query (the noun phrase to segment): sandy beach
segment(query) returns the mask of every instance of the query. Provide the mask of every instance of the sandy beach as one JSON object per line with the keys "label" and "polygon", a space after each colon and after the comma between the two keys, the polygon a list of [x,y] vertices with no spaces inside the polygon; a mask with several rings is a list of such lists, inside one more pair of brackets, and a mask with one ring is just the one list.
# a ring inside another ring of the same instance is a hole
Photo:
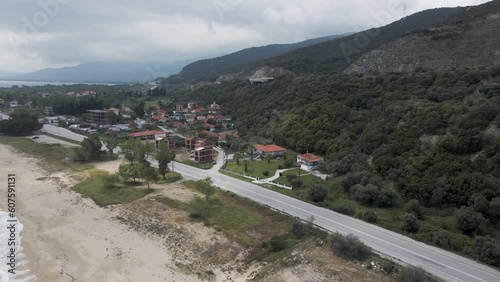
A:
{"label": "sandy beach", "polygon": [[[17,216],[24,226],[22,245],[32,274],[37,276],[39,281],[192,281],[198,281],[197,277],[176,272],[171,254],[160,241],[140,233],[119,222],[114,218],[118,211],[112,208],[100,208],[89,199],[84,199],[78,194],[69,189],[75,183],[62,172],[49,175],[37,159],[15,152],[9,147],[0,144],[0,165],[2,172],[0,179],[1,183],[7,183],[7,174],[15,174],[17,179]],[[0,197],[0,208],[6,209],[6,192],[1,192]]]}

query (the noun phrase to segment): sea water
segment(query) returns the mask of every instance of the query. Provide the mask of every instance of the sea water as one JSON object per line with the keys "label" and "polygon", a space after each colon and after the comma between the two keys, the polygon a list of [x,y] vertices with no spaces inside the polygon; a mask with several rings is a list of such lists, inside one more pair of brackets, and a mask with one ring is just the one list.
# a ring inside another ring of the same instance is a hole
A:
{"label": "sea water", "polygon": [[10,249],[14,247],[8,245],[8,241],[11,235],[9,229],[6,229],[12,224],[8,222],[9,218],[9,214],[0,210],[0,282],[28,282],[37,281],[36,276],[30,274],[27,262],[23,254],[23,249],[21,245],[22,238],[21,233],[23,226],[18,220],[16,223],[16,229],[15,233],[16,237],[15,244],[16,263],[15,274],[12,274],[7,271],[11,268],[7,265],[8,261],[7,257],[10,253]]}

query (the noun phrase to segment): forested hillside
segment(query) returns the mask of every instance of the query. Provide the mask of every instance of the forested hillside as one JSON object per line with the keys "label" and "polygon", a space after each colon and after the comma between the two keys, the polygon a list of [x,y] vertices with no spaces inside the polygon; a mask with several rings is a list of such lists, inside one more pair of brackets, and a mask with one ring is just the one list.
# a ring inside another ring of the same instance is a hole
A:
{"label": "forested hillside", "polygon": [[438,208],[459,208],[463,206],[474,206],[473,215],[478,221],[460,230],[465,234],[488,234],[488,222],[495,224],[500,221],[500,106],[500,69],[459,71],[440,73],[419,69],[411,73],[397,73],[374,75],[327,74],[323,75],[283,76],[267,84],[255,85],[242,81],[236,81],[177,90],[172,92],[182,99],[204,102],[217,101],[234,117],[239,134],[244,138],[259,136],[301,153],[310,152],[325,155],[323,169],[335,177],[343,177],[346,191],[351,198],[370,206],[385,207],[394,205],[394,197],[407,201],[416,200],[428,207]]}
{"label": "forested hillside", "polygon": [[184,67],[180,73],[173,77],[185,80],[200,79],[209,79],[214,76],[216,77],[222,73],[230,71],[239,71],[248,64],[253,63],[280,55],[301,48],[346,36],[344,35],[334,35],[330,36],[312,39],[297,43],[289,44],[276,44],[265,46],[248,48],[234,53],[219,57],[197,61]]}
{"label": "forested hillside", "polygon": [[400,71],[411,71],[418,67],[425,67],[445,71],[456,68],[475,68],[484,67],[488,68],[500,65],[500,36],[498,36],[500,27],[500,1],[493,1],[482,5],[468,8],[439,25],[410,33],[402,38],[384,45],[364,55],[346,70],[349,72],[358,72],[379,71],[383,72]]}
{"label": "forested hillside", "polygon": [[342,38],[299,49],[283,55],[261,62],[259,66],[265,65],[284,68],[290,71],[299,72],[320,72],[343,71],[352,63],[363,54],[372,50],[382,45],[393,41],[399,38],[405,34],[414,30],[427,28],[436,24],[461,11],[464,8],[441,8],[423,11],[407,17],[383,27],[378,30],[371,30],[358,33]]}

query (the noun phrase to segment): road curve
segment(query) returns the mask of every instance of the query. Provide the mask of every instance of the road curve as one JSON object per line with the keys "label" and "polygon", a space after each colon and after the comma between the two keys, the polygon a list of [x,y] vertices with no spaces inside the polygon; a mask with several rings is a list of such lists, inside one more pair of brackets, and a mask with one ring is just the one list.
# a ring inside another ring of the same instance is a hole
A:
{"label": "road curve", "polygon": [[[180,173],[186,177],[195,180],[211,177],[215,185],[239,195],[301,219],[306,220],[312,216],[315,218],[315,224],[332,232],[339,232],[343,234],[351,233],[357,236],[366,244],[375,250],[410,265],[419,266],[437,277],[446,281],[467,282],[495,282],[500,281],[500,272],[492,268],[461,256],[452,253],[414,240],[410,238],[351,217],[347,216],[322,208],[313,205],[256,185],[220,174],[215,170],[203,170],[175,162],[175,171]],[[73,132],[65,132],[58,128],[47,130],[44,125],[44,130],[53,134],[72,139],[81,137],[75,136]]]}

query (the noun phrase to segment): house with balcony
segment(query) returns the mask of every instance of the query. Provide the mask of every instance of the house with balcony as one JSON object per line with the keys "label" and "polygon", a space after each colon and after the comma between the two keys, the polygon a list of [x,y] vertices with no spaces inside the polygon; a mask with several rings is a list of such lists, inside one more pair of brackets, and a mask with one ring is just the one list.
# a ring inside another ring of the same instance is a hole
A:
{"label": "house with balcony", "polygon": [[303,170],[307,171],[311,171],[316,170],[320,162],[324,159],[320,157],[310,153],[299,155],[297,157],[297,163],[301,168]]}

